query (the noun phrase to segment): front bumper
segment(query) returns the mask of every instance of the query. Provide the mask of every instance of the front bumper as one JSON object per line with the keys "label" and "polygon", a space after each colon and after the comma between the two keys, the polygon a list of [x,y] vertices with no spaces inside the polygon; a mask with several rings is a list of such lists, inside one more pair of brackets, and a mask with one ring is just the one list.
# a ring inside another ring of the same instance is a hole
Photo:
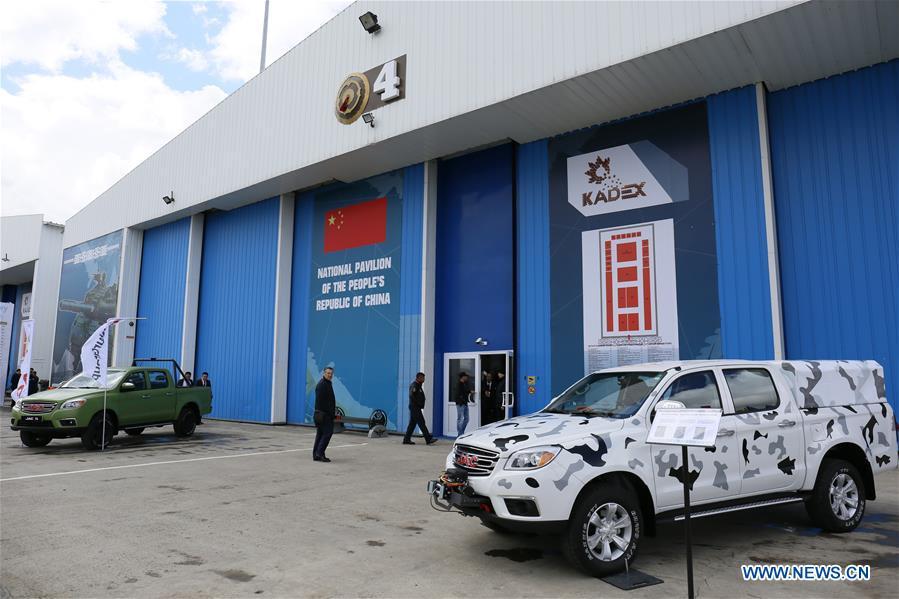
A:
{"label": "front bumper", "polygon": [[508,496],[490,497],[477,493],[467,481],[461,485],[450,473],[445,472],[440,478],[428,482],[427,491],[433,506],[444,511],[457,511],[466,516],[477,517],[484,521],[495,523],[510,531],[543,534],[556,534],[563,531],[567,524],[566,520],[549,520],[541,518],[537,502],[534,497]]}
{"label": "front bumper", "polygon": [[84,432],[85,427],[79,425],[79,419],[71,413],[59,412],[53,412],[45,414],[28,414],[13,410],[10,421],[11,431],[26,431],[41,434],[48,434],[55,438],[61,438],[79,436]]}

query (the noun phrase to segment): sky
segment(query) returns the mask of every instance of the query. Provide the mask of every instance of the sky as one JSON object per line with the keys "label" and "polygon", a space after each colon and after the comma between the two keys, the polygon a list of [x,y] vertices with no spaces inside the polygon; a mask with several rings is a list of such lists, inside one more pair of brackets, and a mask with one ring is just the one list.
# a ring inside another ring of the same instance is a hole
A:
{"label": "sky", "polygon": [[[48,221],[62,223],[114,184],[146,158],[259,72],[264,0],[188,1],[116,0],[21,0],[0,3],[0,216],[42,213]],[[349,5],[352,0],[270,0],[266,66],[273,62]]]}

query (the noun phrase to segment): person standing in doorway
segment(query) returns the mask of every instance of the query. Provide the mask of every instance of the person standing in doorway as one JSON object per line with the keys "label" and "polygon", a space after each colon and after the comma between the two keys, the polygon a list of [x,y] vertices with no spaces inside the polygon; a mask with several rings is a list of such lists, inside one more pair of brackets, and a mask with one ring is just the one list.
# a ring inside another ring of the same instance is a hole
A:
{"label": "person standing in doorway", "polygon": [[469,375],[464,372],[460,372],[454,400],[457,407],[457,436],[463,435],[469,422],[469,402],[471,395],[471,390],[468,383],[469,379]]}
{"label": "person standing in doorway", "polygon": [[317,385],[315,391],[315,403],[314,420],[316,427],[316,433],[313,450],[313,461],[330,462],[325,453],[333,433],[334,419],[336,411],[336,401],[332,384],[333,368],[329,366],[324,369],[322,378]]}
{"label": "person standing in doorway", "polygon": [[410,420],[403,440],[403,444],[414,444],[411,438],[416,426],[420,429],[428,446],[438,441],[433,438],[428,429],[422,411],[424,409],[426,400],[422,385],[425,380],[425,373],[418,372],[414,381],[410,384],[409,391],[409,398]]}

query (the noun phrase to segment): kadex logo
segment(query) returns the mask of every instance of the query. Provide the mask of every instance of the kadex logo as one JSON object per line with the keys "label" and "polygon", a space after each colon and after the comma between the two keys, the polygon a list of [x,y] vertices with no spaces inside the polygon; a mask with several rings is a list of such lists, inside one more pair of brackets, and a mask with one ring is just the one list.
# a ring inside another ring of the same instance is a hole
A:
{"label": "kadex logo", "polygon": [[588,162],[589,167],[584,173],[588,178],[588,183],[600,185],[600,189],[596,191],[595,199],[592,191],[582,193],[582,206],[589,206],[599,202],[612,202],[622,199],[622,200],[636,198],[640,196],[647,197],[642,187],[646,186],[646,181],[621,185],[619,178],[611,176],[610,157],[603,160],[602,155],[598,155],[595,162]]}
{"label": "kadex logo", "polygon": [[689,196],[688,169],[647,139],[619,146],[594,149],[587,153],[569,157],[566,162],[567,180],[567,199],[570,205],[585,217],[688,200]]}

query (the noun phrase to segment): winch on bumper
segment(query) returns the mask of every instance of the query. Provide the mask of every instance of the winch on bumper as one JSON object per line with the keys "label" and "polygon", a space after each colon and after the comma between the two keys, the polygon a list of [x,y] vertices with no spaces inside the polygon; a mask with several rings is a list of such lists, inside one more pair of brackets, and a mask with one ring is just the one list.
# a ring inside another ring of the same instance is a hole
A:
{"label": "winch on bumper", "polygon": [[467,515],[480,515],[479,511],[486,514],[495,514],[489,498],[476,494],[468,484],[468,473],[461,469],[449,468],[438,479],[429,481],[427,489],[430,496],[433,508],[448,511],[458,509]]}

